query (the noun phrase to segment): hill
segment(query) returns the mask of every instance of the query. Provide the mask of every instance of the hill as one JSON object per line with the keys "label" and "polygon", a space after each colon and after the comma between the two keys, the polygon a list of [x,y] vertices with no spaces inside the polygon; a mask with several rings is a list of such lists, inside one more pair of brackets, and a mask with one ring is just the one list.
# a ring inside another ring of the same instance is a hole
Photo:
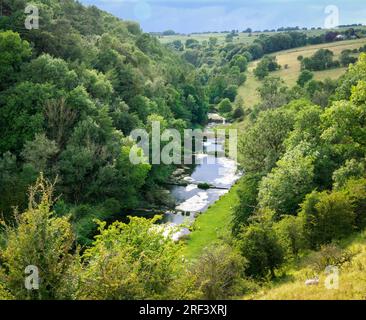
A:
{"label": "hill", "polygon": [[263,300],[362,300],[366,299],[366,275],[365,271],[366,265],[366,231],[343,242],[343,247],[355,254],[351,262],[346,265],[340,270],[339,279],[339,289],[327,289],[324,283],[326,277],[325,273],[319,278],[319,286],[305,286],[306,275],[310,273],[308,268],[301,267],[291,270],[286,278],[278,283],[273,285],[268,288],[264,288],[255,294],[244,299]]}
{"label": "hill", "polygon": [[[328,49],[334,52],[335,58],[336,60],[338,58],[343,50],[350,49],[350,50],[357,49],[366,44],[366,39],[360,39],[356,40],[353,40],[338,42],[315,45],[310,45],[305,47],[288,50],[271,54],[271,56],[276,56],[278,63],[282,66],[281,70],[276,71],[271,73],[271,76],[277,76],[284,80],[285,83],[289,86],[294,86],[301,72],[301,66],[299,61],[297,60],[298,56],[309,57],[313,55],[318,49]],[[250,63],[248,67],[247,80],[239,89],[238,94],[244,101],[244,105],[248,108],[250,108],[260,101],[260,100],[257,90],[262,83],[254,76],[253,71],[260,60],[257,60]],[[314,79],[319,81],[328,78],[333,79],[337,79],[346,72],[347,68],[342,67],[323,71],[314,72]],[[287,64],[288,68],[283,67]]]}

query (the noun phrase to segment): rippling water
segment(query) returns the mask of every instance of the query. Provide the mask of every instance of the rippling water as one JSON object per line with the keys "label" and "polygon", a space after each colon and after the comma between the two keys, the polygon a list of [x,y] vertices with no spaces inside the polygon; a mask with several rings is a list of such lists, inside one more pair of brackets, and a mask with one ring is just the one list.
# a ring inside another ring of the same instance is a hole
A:
{"label": "rippling water", "polygon": [[[171,190],[171,194],[177,202],[176,210],[185,213],[165,213],[165,222],[179,225],[185,222],[191,223],[197,214],[205,211],[212,204],[218,200],[221,196],[225,194],[240,177],[237,168],[236,162],[224,156],[224,150],[222,142],[216,143],[214,139],[209,139],[205,144],[204,153],[196,155],[196,162],[200,163],[195,168],[191,176],[185,178],[189,185],[185,187],[179,186],[174,186]],[[226,190],[213,188],[208,190],[198,189],[197,183],[207,183],[218,188],[225,188]],[[214,155],[215,151],[220,154],[217,157]]]}

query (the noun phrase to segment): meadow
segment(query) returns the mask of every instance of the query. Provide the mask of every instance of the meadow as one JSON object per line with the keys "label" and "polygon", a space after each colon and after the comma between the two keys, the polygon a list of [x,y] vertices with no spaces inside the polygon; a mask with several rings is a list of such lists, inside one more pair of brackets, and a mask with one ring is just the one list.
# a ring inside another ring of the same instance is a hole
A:
{"label": "meadow", "polygon": [[[311,57],[318,49],[328,49],[334,52],[334,57],[336,61],[343,50],[350,49],[357,49],[366,44],[366,39],[356,39],[358,40],[353,40],[322,44],[303,47],[279,52],[273,54],[271,55],[276,56],[278,63],[281,65],[282,69],[272,73],[269,75],[279,77],[289,86],[294,86],[301,72],[301,65],[297,58],[301,55],[304,57]],[[250,62],[248,69],[247,76],[247,80],[244,85],[239,88],[239,95],[243,100],[246,108],[250,108],[257,104],[260,100],[257,90],[261,83],[254,75],[253,71],[260,60]],[[314,79],[319,81],[327,78],[336,79],[340,77],[348,69],[346,68],[342,67],[333,69],[315,72],[314,73]]]}

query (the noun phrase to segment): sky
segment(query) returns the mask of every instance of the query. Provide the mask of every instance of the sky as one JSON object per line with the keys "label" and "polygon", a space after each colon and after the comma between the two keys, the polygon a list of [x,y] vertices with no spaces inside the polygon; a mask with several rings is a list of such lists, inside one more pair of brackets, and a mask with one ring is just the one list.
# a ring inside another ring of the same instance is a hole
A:
{"label": "sky", "polygon": [[[125,20],[138,21],[145,32],[159,32],[167,30],[173,30],[180,33],[205,32],[209,31],[242,30],[249,28],[256,30],[275,29],[281,27],[293,26],[306,27],[324,27],[330,16],[334,17],[334,5],[337,9],[339,24],[366,23],[366,5],[365,0],[78,0],[87,5],[94,5]],[[326,12],[327,6],[331,11]]]}

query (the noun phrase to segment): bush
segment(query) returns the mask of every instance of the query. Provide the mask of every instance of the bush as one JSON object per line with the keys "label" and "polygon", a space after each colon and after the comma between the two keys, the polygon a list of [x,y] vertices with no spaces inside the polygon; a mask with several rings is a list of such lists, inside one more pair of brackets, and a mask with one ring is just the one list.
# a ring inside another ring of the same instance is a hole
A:
{"label": "bush", "polygon": [[332,244],[321,246],[321,250],[309,256],[306,260],[306,264],[311,266],[310,267],[317,273],[325,272],[323,271],[329,266],[335,266],[341,268],[345,264],[351,262],[354,255],[351,251],[342,249],[334,244]]}
{"label": "bush", "polygon": [[246,260],[233,248],[225,244],[221,245],[213,245],[205,250],[201,256],[188,270],[181,285],[185,287],[184,290],[178,290],[181,292],[189,291],[189,295],[184,298],[193,299],[216,300],[228,299],[244,294],[243,282],[246,280],[243,277],[246,264]]}
{"label": "bush", "polygon": [[306,197],[306,199],[301,206],[301,210],[299,215],[301,218],[305,237],[311,249],[315,249],[320,247],[321,245],[330,243],[334,240],[342,239],[348,236],[354,231],[355,221],[355,215],[350,197],[344,192],[335,192],[330,193],[326,191],[322,192],[314,191]]}
{"label": "bush", "polygon": [[351,200],[356,217],[355,216],[356,225],[359,230],[363,230],[366,226],[366,179],[361,179],[357,180],[351,180],[347,182],[343,190],[348,196]]}
{"label": "bush", "polygon": [[271,222],[267,220],[269,218],[259,216],[257,221],[253,221],[253,223],[243,229],[242,233],[239,235],[241,252],[248,262],[248,266],[245,273],[249,276],[259,278],[264,278],[269,276],[273,278],[275,275],[275,269],[281,266],[285,260],[285,252],[280,240],[274,230]]}
{"label": "bush", "polygon": [[218,106],[219,111],[221,114],[225,114],[231,112],[232,110],[232,105],[229,99],[226,98],[222,100]]}
{"label": "bush", "polygon": [[287,257],[290,258],[298,255],[301,250],[306,248],[306,244],[305,239],[303,233],[301,221],[298,217],[292,216],[285,216],[278,222],[274,226],[276,233],[280,240],[287,253]]}
{"label": "bush", "polygon": [[234,120],[235,119],[243,119],[244,115],[245,117],[245,112],[243,108],[244,107],[238,106],[234,111],[232,116]]}
{"label": "bush", "polygon": [[311,71],[307,70],[303,70],[300,75],[296,83],[302,87],[304,87],[306,83],[307,83],[313,79],[314,75]]}

